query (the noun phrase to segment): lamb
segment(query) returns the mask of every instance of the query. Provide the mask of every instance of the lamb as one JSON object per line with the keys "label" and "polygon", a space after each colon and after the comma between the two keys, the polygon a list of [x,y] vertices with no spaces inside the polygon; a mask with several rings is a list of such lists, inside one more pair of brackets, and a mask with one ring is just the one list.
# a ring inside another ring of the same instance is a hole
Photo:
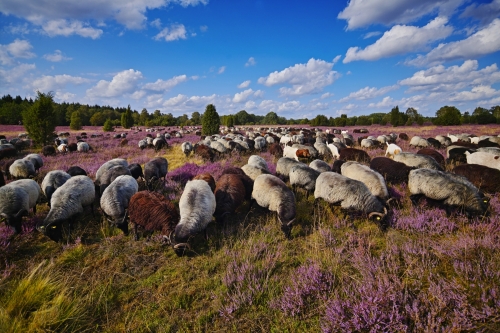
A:
{"label": "lamb", "polygon": [[29,205],[30,198],[28,192],[21,187],[11,186],[2,186],[0,189],[0,217],[5,217],[5,224],[13,229],[16,234],[21,233],[22,231],[22,216],[27,215],[30,208]]}
{"label": "lamb", "polygon": [[54,170],[47,173],[42,182],[41,189],[44,194],[47,197],[49,208],[52,195],[56,189],[63,185],[67,180],[71,178],[71,175],[61,170]]}
{"label": "lamb", "polygon": [[103,192],[100,201],[100,205],[105,215],[112,218],[112,220],[107,220],[113,223],[127,235],[128,235],[128,230],[127,211],[131,197],[138,192],[138,182],[131,176],[127,175],[123,175],[116,178]]}
{"label": "lamb", "polygon": [[339,158],[340,160],[349,161],[356,161],[362,163],[370,163],[370,158],[368,154],[363,150],[358,149],[354,148],[345,148],[340,151]]}
{"label": "lamb", "polygon": [[216,207],[214,215],[217,222],[226,222],[229,215],[235,212],[237,208],[243,204],[246,198],[246,189],[244,184],[241,179],[241,175],[235,174],[225,174],[220,177],[216,184],[216,187],[214,193],[216,201]]}
{"label": "lamb", "polygon": [[87,176],[87,172],[85,170],[78,166],[70,166],[72,167],[68,168],[67,173],[71,176],[82,175]]}
{"label": "lamb", "polygon": [[278,160],[276,167],[276,175],[281,178],[284,179],[288,179],[290,170],[294,165],[300,164],[305,165],[305,164],[296,160],[292,158],[284,157],[283,157]]}
{"label": "lamb", "polygon": [[281,225],[281,229],[287,238],[289,238],[293,224],[296,218],[296,208],[295,197],[293,193],[282,180],[275,176],[271,175],[261,175],[255,179],[252,195],[252,199],[260,206],[276,212]]}
{"label": "lamb", "polygon": [[319,176],[320,172],[313,169],[306,165],[294,165],[290,170],[289,177],[291,185],[295,192],[297,187],[302,188],[306,190],[306,198],[308,198],[310,191],[314,191],[317,177]]}
{"label": "lamb", "polygon": [[394,161],[403,163],[410,167],[423,168],[438,170],[442,171],[443,169],[436,161],[435,159],[429,156],[423,155],[419,155],[412,153],[402,153],[393,156]]}
{"label": "lamb", "polygon": [[161,157],[156,157],[146,163],[144,168],[144,172],[146,185],[150,191],[152,190],[153,182],[163,179],[164,183],[168,170],[168,162],[165,158]]}
{"label": "lamb", "polygon": [[486,152],[478,152],[470,153],[467,151],[465,153],[468,165],[469,164],[477,164],[485,166],[496,169],[500,169],[500,156],[496,155]]}
{"label": "lamb", "polygon": [[396,155],[402,152],[402,148],[397,145],[392,143],[391,144],[387,143],[386,142],[387,146],[386,152],[384,156],[390,155],[388,156],[390,157]]}
{"label": "lamb", "polygon": [[209,185],[213,193],[214,192],[215,192],[216,187],[216,183],[214,178],[213,177],[210,173],[202,173],[197,175],[192,179],[197,179],[206,181]]}
{"label": "lamb", "polygon": [[428,169],[419,169],[410,171],[408,183],[408,188],[411,194],[410,199],[415,206],[421,197],[425,197],[434,200],[438,201],[445,205],[447,214],[450,215],[452,207],[457,207],[465,210],[466,214],[470,217],[477,214],[484,215],[487,210],[487,201],[475,186],[461,177],[441,171]]}
{"label": "lamb", "polygon": [[187,141],[188,142],[183,142],[181,145],[181,149],[183,153],[184,153],[187,158],[192,151],[193,149],[193,147],[192,143]]}
{"label": "lamb", "polygon": [[321,172],[332,171],[330,166],[325,162],[322,160],[317,159],[317,160],[312,161],[308,166],[315,170]]}
{"label": "lamb", "polygon": [[134,226],[135,234],[135,239],[138,240],[138,226],[140,226],[147,231],[158,231],[166,237],[170,236],[174,231],[180,217],[179,212],[171,201],[167,200],[163,195],[157,192],[141,191],[134,194],[129,201],[128,212],[130,220]]}
{"label": "lamb", "polygon": [[410,171],[415,169],[415,167],[410,167],[403,163],[395,161],[389,158],[383,157],[377,157],[372,160],[370,164],[370,168],[374,170],[383,176],[386,182],[394,184],[406,183],[408,180],[408,176]]}
{"label": "lamb", "polygon": [[387,214],[387,210],[377,197],[373,195],[365,184],[357,180],[332,172],[324,172],[319,175],[316,181],[316,185],[314,194],[316,203],[320,198],[332,205],[340,205],[343,210],[350,210],[359,211],[367,214],[369,219],[372,220],[384,228]]}
{"label": "lamb", "polygon": [[[62,228],[64,223],[68,222],[70,228],[75,216],[83,212],[85,207],[91,206],[93,214],[93,205],[95,198],[94,184],[90,178],[86,176],[74,176],[69,179],[53,193],[51,200],[51,209],[43,222],[37,225],[37,229],[54,241],[58,242],[62,237]],[[69,228],[68,234],[71,233]]]}
{"label": "lamb", "polygon": [[385,179],[383,177],[381,174],[367,166],[354,161],[350,161],[345,163],[341,167],[341,173],[343,176],[363,182],[374,196],[378,198],[381,202],[386,203],[390,198]]}
{"label": "lamb", "polygon": [[463,164],[455,167],[452,172],[458,175],[465,177],[475,186],[480,190],[489,193],[495,193],[500,192],[500,170],[477,164]]}
{"label": "lamb", "polygon": [[198,233],[204,231],[211,221],[216,208],[216,201],[215,196],[206,181],[200,180],[193,180],[187,182],[179,202],[180,215],[180,219],[170,240],[177,255],[182,255],[185,250],[189,248],[188,239]]}
{"label": "lamb", "polygon": [[10,165],[9,169],[9,173],[12,178],[30,178],[34,177],[36,172],[33,164],[30,160],[24,159],[19,159],[15,161]]}

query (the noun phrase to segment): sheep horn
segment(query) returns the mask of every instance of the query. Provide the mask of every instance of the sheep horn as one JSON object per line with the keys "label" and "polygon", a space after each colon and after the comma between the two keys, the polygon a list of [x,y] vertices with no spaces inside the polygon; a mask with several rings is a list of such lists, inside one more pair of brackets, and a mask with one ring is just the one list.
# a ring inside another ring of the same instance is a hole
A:
{"label": "sheep horn", "polygon": [[384,214],[377,212],[372,212],[367,216],[370,218],[374,216],[378,216],[382,217],[386,214]]}
{"label": "sheep horn", "polygon": [[127,208],[124,213],[124,215],[123,219],[121,223],[124,223],[126,221],[127,215],[127,210],[128,212]]}
{"label": "sheep horn", "polygon": [[287,227],[288,225],[288,227],[292,225],[295,221],[295,218],[293,219],[286,224]]}
{"label": "sheep horn", "polygon": [[180,243],[173,246],[174,249],[177,249],[181,247],[187,247],[190,251],[191,249],[191,248],[189,244],[190,243]]}

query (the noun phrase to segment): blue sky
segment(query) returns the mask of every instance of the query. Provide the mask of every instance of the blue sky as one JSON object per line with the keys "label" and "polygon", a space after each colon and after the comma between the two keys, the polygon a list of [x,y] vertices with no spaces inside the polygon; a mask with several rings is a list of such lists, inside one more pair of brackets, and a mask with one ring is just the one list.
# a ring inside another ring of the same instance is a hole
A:
{"label": "blue sky", "polygon": [[402,112],[413,106],[423,115],[432,116],[443,105],[454,105],[464,112],[471,112],[478,106],[489,108],[500,103],[500,1],[422,0],[281,1],[163,0],[1,0],[0,5],[0,95],[35,97],[36,91],[53,92],[57,102],[77,102],[93,105],[128,106],[139,111],[145,108],[151,113],[158,109],[176,116],[204,111],[207,104],[213,103],[221,115],[235,113],[241,110],[260,115],[273,111],[287,118],[312,118],[319,114],[336,117],[342,114],[356,116],[389,111],[397,104]]}

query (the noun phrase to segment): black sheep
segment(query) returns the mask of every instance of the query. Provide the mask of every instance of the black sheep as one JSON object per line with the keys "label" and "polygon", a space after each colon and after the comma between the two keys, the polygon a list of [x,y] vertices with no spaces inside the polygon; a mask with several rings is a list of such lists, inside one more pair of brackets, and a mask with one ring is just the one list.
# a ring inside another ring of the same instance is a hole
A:
{"label": "black sheep", "polygon": [[407,166],[403,163],[395,161],[389,158],[383,157],[375,157],[370,163],[370,168],[376,171],[381,174],[388,183],[396,184],[408,182],[408,176],[410,171],[416,168]]}

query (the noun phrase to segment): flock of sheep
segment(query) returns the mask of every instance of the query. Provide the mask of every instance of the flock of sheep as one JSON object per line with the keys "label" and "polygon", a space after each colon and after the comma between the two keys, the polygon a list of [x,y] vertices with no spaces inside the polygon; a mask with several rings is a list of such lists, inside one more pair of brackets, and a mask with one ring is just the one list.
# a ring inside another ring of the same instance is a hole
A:
{"label": "flock of sheep", "polygon": [[[422,196],[438,202],[450,213],[457,209],[471,217],[488,215],[488,198],[483,192],[497,192],[500,178],[500,138],[493,136],[448,135],[427,139],[413,136],[409,145],[423,148],[416,153],[405,152],[395,141],[410,139],[404,134],[392,134],[375,137],[359,136],[357,144],[364,149],[354,148],[356,141],[347,131],[340,133],[306,130],[300,131],[281,129],[250,130],[245,135],[229,131],[205,138],[197,143],[184,142],[179,147],[187,156],[192,152],[210,160],[219,154],[234,150],[255,152],[244,166],[226,168],[217,181],[209,174],[199,174],[186,183],[177,206],[155,190],[163,185],[168,172],[168,161],[163,157],[153,158],[144,165],[130,164],[125,159],[117,158],[107,161],[97,170],[94,181],[79,167],[48,172],[40,185],[32,179],[44,162],[39,154],[30,154],[13,162],[9,168],[10,176],[17,179],[6,185],[0,170],[0,216],[19,234],[22,230],[22,219],[31,209],[34,213],[43,192],[51,210],[36,228],[54,241],[63,239],[63,225],[70,224],[89,205],[94,213],[94,203],[97,198],[104,216],[125,233],[129,233],[129,219],[134,226],[136,239],[139,225],[146,230],[161,232],[179,256],[190,247],[190,239],[196,234],[204,231],[213,218],[218,222],[227,223],[235,212],[247,200],[276,213],[285,236],[289,238],[297,213],[296,203],[299,187],[307,198],[313,193],[315,201],[322,200],[333,206],[339,206],[347,213],[353,211],[360,212],[383,228],[387,227],[387,217],[393,201],[386,183],[407,183],[411,201],[416,204]],[[277,158],[276,175],[271,174],[266,161],[256,153],[269,149]],[[385,147],[385,156],[371,159],[366,151],[375,147]],[[447,147],[446,158],[430,147],[438,148]],[[465,163],[456,166],[452,172],[444,171],[450,164]],[[139,183],[142,178],[147,190],[139,191]],[[327,163],[328,159],[333,159],[333,165]]]}

